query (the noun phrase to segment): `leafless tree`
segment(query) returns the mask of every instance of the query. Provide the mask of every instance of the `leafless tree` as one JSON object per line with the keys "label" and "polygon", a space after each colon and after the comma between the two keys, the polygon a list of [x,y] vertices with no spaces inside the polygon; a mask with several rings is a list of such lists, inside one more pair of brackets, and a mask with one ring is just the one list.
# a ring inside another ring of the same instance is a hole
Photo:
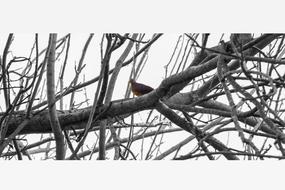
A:
{"label": "leafless tree", "polygon": [[[90,34],[82,48],[81,56],[75,68],[75,76],[69,84],[66,80],[66,68],[71,66],[69,60],[73,34],[68,34],[61,37],[56,34],[50,34],[46,48],[40,50],[39,35],[35,33],[33,45],[25,47],[31,49],[29,56],[14,55],[13,46],[16,34],[9,34],[0,60],[1,105],[0,122],[0,154],[2,159],[41,159],[76,160],[95,159],[104,160],[108,159],[121,160],[153,160],[172,159],[176,160],[195,159],[261,160],[266,159],[285,159],[285,151],[283,146],[285,142],[284,91],[285,85],[284,34],[236,34],[222,35],[215,45],[211,45],[212,34],[194,34],[188,33],[177,35],[177,41],[172,54],[168,55],[170,61],[164,64],[164,78],[156,88],[139,96],[132,96],[132,92],[141,88],[133,89],[126,80],[126,94],[120,99],[114,99],[115,87],[122,84],[118,83],[119,73],[131,66],[128,78],[144,82],[139,77],[148,62],[148,55],[154,45],[159,43],[164,34],[155,34],[151,36],[143,34],[108,34],[102,35],[99,47],[101,55],[98,59],[101,68],[92,79],[85,81],[84,69],[87,64],[95,64],[84,61],[94,35]],[[87,88],[91,88],[94,83],[96,86],[92,102],[88,100]],[[143,122],[137,122],[136,118],[141,112],[146,118]],[[81,102],[76,101],[76,95],[81,95]],[[55,71],[56,66],[60,66],[60,72]]]}

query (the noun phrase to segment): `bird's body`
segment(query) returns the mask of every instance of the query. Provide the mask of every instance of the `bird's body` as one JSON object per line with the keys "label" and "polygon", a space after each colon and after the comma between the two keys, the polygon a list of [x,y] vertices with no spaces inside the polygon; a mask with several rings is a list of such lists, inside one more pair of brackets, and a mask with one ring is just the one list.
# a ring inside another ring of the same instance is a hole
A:
{"label": "bird's body", "polygon": [[146,94],[152,91],[153,89],[152,87],[139,83],[138,83],[132,79],[130,80],[131,88],[131,89],[134,95],[139,96]]}

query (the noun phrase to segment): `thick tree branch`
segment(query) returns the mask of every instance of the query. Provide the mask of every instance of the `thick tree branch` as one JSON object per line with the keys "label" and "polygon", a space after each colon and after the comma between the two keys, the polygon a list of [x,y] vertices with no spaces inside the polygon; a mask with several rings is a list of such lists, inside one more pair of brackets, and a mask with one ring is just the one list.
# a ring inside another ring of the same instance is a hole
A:
{"label": "thick tree branch", "polygon": [[47,62],[47,95],[48,107],[50,124],[55,137],[56,145],[56,159],[59,160],[63,160],[65,156],[65,149],[64,138],[60,124],[60,123],[58,119],[56,109],[56,105],[54,104],[55,100],[55,82],[54,84],[55,76],[54,64],[55,62],[55,50],[57,34],[50,34],[49,45],[50,43],[50,50]]}

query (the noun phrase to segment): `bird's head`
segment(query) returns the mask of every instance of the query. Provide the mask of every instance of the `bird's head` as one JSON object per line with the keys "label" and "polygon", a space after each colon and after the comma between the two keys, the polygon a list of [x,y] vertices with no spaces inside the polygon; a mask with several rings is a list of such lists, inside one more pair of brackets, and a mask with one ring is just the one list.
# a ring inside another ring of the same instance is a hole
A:
{"label": "bird's head", "polygon": [[129,82],[131,84],[135,83],[135,80],[134,79],[130,79]]}

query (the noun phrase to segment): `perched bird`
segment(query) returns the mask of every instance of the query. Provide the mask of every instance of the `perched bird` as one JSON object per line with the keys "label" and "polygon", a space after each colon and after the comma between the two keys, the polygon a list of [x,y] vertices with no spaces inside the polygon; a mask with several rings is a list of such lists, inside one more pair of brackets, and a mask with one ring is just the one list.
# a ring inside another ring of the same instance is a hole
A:
{"label": "perched bird", "polygon": [[153,89],[153,88],[143,84],[135,82],[133,79],[130,79],[131,89],[134,95],[139,96],[146,94],[152,91]]}

